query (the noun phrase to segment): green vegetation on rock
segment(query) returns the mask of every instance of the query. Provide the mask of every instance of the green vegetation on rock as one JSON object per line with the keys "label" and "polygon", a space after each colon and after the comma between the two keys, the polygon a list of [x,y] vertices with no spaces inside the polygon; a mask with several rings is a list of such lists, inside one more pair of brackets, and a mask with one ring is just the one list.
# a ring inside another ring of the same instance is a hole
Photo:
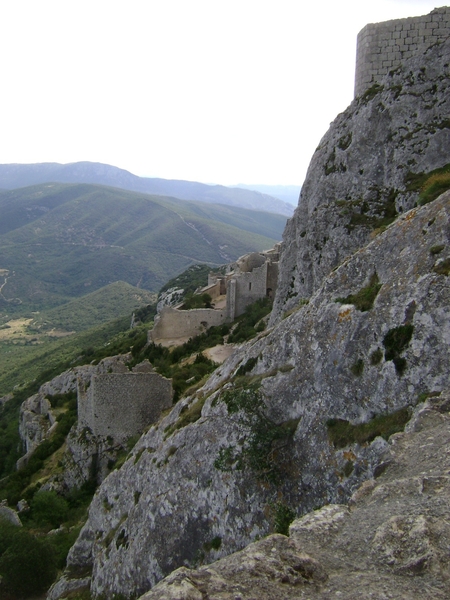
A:
{"label": "green vegetation on rock", "polygon": [[383,340],[383,344],[385,348],[385,361],[393,361],[397,374],[402,375],[406,368],[406,359],[400,356],[410,343],[414,329],[413,325],[407,322],[406,324],[390,329],[384,337]]}
{"label": "green vegetation on rock", "polygon": [[367,422],[354,425],[344,419],[334,418],[327,421],[328,436],[332,444],[337,448],[342,448],[350,445],[354,443],[363,444],[369,443],[379,436],[388,439],[390,435],[403,430],[410,417],[410,413],[407,407],[389,414],[376,416]]}
{"label": "green vegetation on rock", "polygon": [[405,181],[408,190],[413,191],[419,191],[418,205],[424,205],[432,201],[445,191],[450,189],[450,162],[442,167],[433,170],[427,173],[410,173],[406,176]]}
{"label": "green vegetation on rock", "polygon": [[369,283],[354,294],[352,294],[344,298],[337,298],[336,301],[343,304],[352,304],[359,310],[363,312],[370,310],[373,306],[373,304],[378,293],[382,286],[379,280],[377,273],[375,272],[370,278]]}
{"label": "green vegetation on rock", "polygon": [[228,343],[241,343],[255,337],[257,334],[265,329],[265,324],[262,319],[269,314],[272,308],[272,302],[270,298],[265,297],[247,306],[243,314],[236,319],[237,324],[228,338]]}
{"label": "green vegetation on rock", "polygon": [[282,480],[283,464],[287,458],[286,453],[289,440],[295,433],[299,420],[289,421],[277,424],[265,415],[265,405],[262,395],[255,386],[250,386],[223,391],[220,398],[225,404],[229,415],[238,414],[240,423],[248,429],[245,445],[240,449],[229,447],[222,447],[213,465],[219,470],[224,471],[239,470],[247,468],[252,471],[258,480],[268,483],[277,484]]}

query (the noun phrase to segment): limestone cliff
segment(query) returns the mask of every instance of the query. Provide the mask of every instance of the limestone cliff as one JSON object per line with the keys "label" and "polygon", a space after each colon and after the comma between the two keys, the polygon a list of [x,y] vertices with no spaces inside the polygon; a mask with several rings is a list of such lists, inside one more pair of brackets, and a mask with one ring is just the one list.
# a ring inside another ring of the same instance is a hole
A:
{"label": "limestone cliff", "polygon": [[450,72],[450,39],[444,43],[436,45],[423,54],[411,59],[353,101],[346,111],[339,115],[321,141],[311,161],[295,214],[289,221],[285,230],[279,269],[280,275],[271,323],[279,322],[284,312],[295,306],[300,299],[309,297],[321,284],[325,276],[342,262],[344,258],[369,242],[373,232],[416,204],[420,191],[413,186],[414,174],[428,173],[449,163],[450,133],[450,96],[448,92]]}
{"label": "limestone cliff", "polygon": [[[51,591],[50,598],[59,598],[65,589],[90,584],[94,596],[120,594],[133,596],[144,593],[177,567],[211,561],[242,549],[246,544],[276,529],[282,515],[301,515],[321,505],[346,502],[362,482],[379,474],[392,460],[392,447],[375,432],[363,438],[357,436],[375,415],[405,423],[417,402],[449,388],[450,358],[449,280],[450,264],[450,191],[423,207],[414,207],[419,191],[411,189],[409,173],[425,173],[450,163],[448,70],[450,50],[449,42],[436,46],[385,78],[383,85],[355,100],[348,110],[337,118],[314,156],[296,213],[286,229],[273,323],[274,327],[237,350],[213,375],[197,395],[180,401],[168,416],[142,436],[122,468],[106,478],[93,500],[88,520],[69,555],[66,578]],[[324,574],[311,563],[320,583]]]}
{"label": "limestone cliff", "polygon": [[387,471],[377,480],[368,480],[355,492],[348,505],[328,505],[293,522],[289,529],[289,538],[282,535],[272,535],[210,565],[193,570],[181,567],[143,596],[141,600],[215,600],[233,598],[257,598],[261,600],[316,599],[344,598],[348,600],[364,598],[397,599],[425,598],[444,599],[450,597],[448,549],[450,538],[448,516],[450,509],[450,456],[447,449],[450,439],[450,399],[447,393],[442,395],[418,409],[406,431],[391,437],[392,462]]}

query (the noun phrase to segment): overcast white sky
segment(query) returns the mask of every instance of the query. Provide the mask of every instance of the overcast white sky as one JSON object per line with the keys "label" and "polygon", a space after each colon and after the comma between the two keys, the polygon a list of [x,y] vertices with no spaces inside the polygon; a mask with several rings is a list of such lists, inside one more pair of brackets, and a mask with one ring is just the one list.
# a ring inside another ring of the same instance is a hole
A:
{"label": "overcast white sky", "polygon": [[314,149],[336,115],[347,107],[353,97],[356,36],[366,23],[425,14],[446,3],[438,0],[324,0],[312,2],[293,0],[1,0],[0,9],[1,92],[0,97],[0,163],[99,161],[126,169],[137,175],[228,184],[244,183],[301,184]]}

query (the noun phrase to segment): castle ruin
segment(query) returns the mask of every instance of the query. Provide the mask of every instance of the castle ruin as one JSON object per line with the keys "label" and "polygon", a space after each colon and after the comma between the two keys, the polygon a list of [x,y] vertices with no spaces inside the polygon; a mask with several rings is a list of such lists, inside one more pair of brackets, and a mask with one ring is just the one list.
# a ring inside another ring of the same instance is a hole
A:
{"label": "castle ruin", "polygon": [[355,96],[361,95],[371,86],[380,82],[383,77],[402,63],[405,59],[424,52],[433,45],[441,43],[450,36],[450,7],[435,8],[429,15],[393,20],[367,25],[358,33],[355,80]]}
{"label": "castle ruin", "polygon": [[156,317],[153,329],[149,333],[149,341],[159,343],[166,340],[170,340],[174,343],[194,337],[204,332],[210,327],[233,321],[245,311],[245,307],[261,298],[268,297],[273,298],[277,287],[280,244],[276,244],[274,248],[261,252],[254,252],[243,256],[229,266],[229,271],[225,274],[210,273],[208,280],[208,285],[196,291],[198,294],[209,293],[215,308],[209,308],[182,310],[182,303],[175,307],[164,307]]}
{"label": "castle ruin", "polygon": [[78,429],[88,427],[96,437],[112,438],[114,443],[122,444],[129,438],[143,432],[146,427],[159,419],[161,412],[172,406],[172,381],[155,372],[148,361],[143,362],[131,371],[124,365],[117,364],[112,372],[102,373],[93,373],[87,381],[79,378],[77,387],[78,403]]}

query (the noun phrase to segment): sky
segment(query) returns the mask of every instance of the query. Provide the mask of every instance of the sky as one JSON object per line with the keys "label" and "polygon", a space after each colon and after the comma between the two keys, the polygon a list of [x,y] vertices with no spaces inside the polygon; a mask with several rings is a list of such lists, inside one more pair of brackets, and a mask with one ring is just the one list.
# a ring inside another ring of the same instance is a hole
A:
{"label": "sky", "polygon": [[353,98],[357,33],[368,23],[425,14],[446,3],[435,0],[322,0],[318,3],[295,0],[2,0],[0,7],[0,163],[17,163],[94,161],[114,165],[140,176],[234,185],[238,183],[302,185],[311,156],[334,118],[348,106]]}

